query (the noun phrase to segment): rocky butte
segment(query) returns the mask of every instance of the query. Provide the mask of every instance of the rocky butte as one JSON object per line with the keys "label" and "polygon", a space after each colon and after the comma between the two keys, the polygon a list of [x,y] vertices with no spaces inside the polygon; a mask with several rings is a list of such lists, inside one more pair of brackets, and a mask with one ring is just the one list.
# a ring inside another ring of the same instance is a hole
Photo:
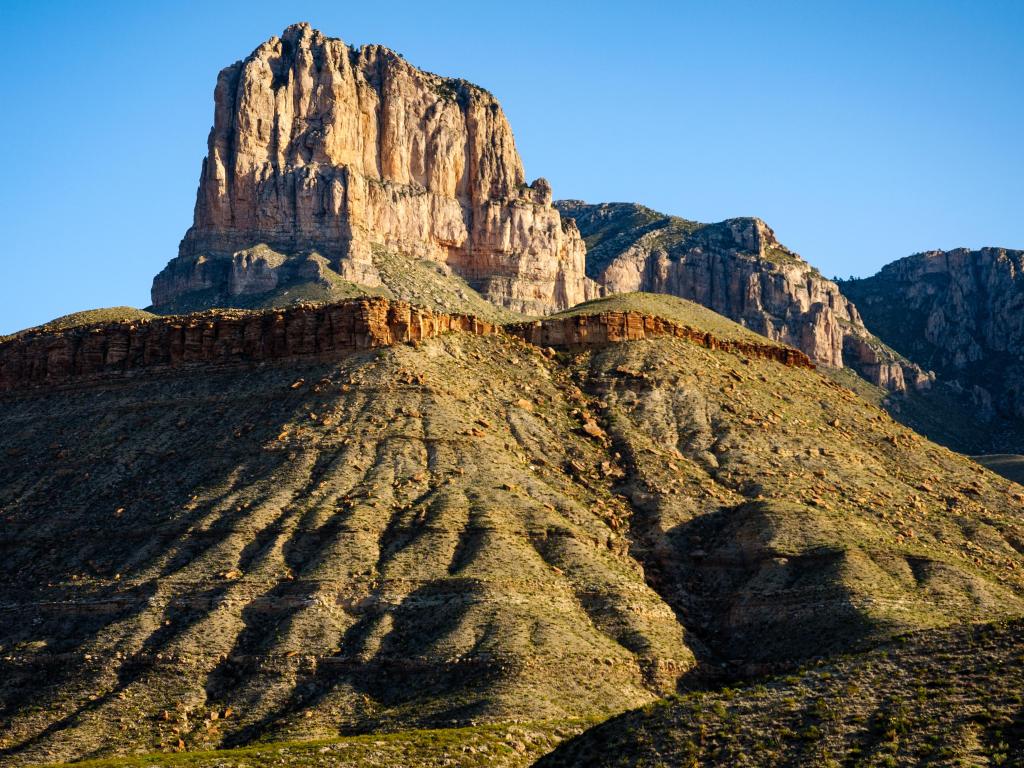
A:
{"label": "rocky butte", "polygon": [[249,57],[222,70],[216,84],[214,121],[201,174],[193,225],[182,240],[178,254],[154,280],[151,298],[156,309],[171,306],[194,294],[203,297],[207,305],[272,290],[286,283],[344,280],[372,287],[380,282],[372,257],[376,248],[443,263],[493,303],[518,311],[542,315],[596,296],[597,288],[584,274],[585,247],[573,222],[563,220],[551,204],[551,187],[541,178],[528,185],[509,124],[493,95],[462,80],[449,79],[418,70],[393,51],[373,44],[356,49],[299,23],[258,47]]}
{"label": "rocky butte", "polygon": [[[163,313],[227,306],[265,306],[305,299],[333,299],[375,291],[421,303],[430,297],[395,289],[394,273],[427,262],[457,276],[495,306],[532,315],[546,315],[607,293],[638,291],[666,293],[696,301],[766,336],[801,349],[817,364],[832,368],[849,366],[873,383],[897,392],[928,388],[933,377],[874,338],[841,290],[782,244],[760,218],[737,218],[706,226],[630,204],[587,205],[571,200],[552,205],[551,186],[542,178],[528,185],[511,130],[498,101],[482,87],[420,71],[391,50],[373,44],[356,49],[299,23],[221,72],[215,90],[215,114],[199,184],[193,224],[180,244],[179,253],[153,281],[153,309]],[[467,311],[463,302],[433,302],[440,311]]]}

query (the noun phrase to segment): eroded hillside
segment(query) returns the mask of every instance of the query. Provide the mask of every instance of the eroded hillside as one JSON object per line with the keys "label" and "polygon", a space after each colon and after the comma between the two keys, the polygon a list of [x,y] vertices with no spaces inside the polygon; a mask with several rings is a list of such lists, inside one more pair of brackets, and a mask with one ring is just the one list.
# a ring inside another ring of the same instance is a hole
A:
{"label": "eroded hillside", "polygon": [[338,730],[458,724],[478,719],[540,719],[617,710],[669,691],[694,661],[674,612],[647,586],[620,530],[629,510],[595,471],[610,459],[603,446],[578,431],[581,396],[539,351],[512,338],[455,335],[353,356],[341,363],[161,377],[120,385],[15,398],[4,404],[3,529],[3,732],[8,759],[68,759],[104,750],[233,744],[266,734],[310,737],[336,734]]}
{"label": "eroded hillside", "polygon": [[644,768],[658,766],[821,766],[1020,765],[1024,758],[1024,732],[1021,715],[1021,686],[1024,676],[1021,634],[1024,628],[1019,621],[930,631],[900,638],[897,642],[873,652],[824,661],[786,678],[771,678],[752,685],[684,695],[623,715],[595,728],[538,761],[537,768],[564,766],[615,766]]}
{"label": "eroded hillside", "polygon": [[[905,630],[1023,613],[1018,487],[894,423],[884,412],[808,367],[806,358],[680,299],[636,296],[595,302],[566,316],[489,331],[392,338],[392,345],[276,359],[232,358],[125,369],[2,394],[0,573],[0,756],[15,763],[63,760],[137,750],[190,750],[372,731],[545,720],[541,734],[580,718],[602,718],[685,687],[787,666],[827,652],[868,646]],[[104,330],[85,328],[6,344],[50,345],[45,338],[94,338]],[[240,325],[202,322],[212,351],[222,330],[237,342]],[[174,328],[174,318],[137,321]]]}

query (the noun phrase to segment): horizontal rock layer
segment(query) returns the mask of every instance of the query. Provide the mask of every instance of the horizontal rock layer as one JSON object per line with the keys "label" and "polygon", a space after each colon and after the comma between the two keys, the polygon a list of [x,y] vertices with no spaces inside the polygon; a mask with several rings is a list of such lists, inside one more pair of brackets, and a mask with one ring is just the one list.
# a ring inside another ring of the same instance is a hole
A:
{"label": "horizontal rock layer", "polygon": [[680,337],[704,346],[802,367],[814,367],[808,358],[799,351],[778,345],[719,339],[709,333],[636,312],[609,312],[502,326],[468,315],[448,315],[381,298],[365,298],[329,305],[304,305],[264,312],[214,311],[188,316],[75,328],[61,332],[27,334],[0,345],[0,391],[127,374],[142,369],[162,369],[198,364],[235,364],[294,359],[330,359],[359,351],[429,338],[446,332],[461,331],[481,335],[507,333],[542,346],[575,347],[664,336]]}
{"label": "horizontal rock layer", "polygon": [[636,312],[607,312],[516,324],[503,327],[506,331],[536,345],[570,348],[668,336],[684,339],[710,349],[720,350],[756,358],[771,360],[793,367],[815,368],[813,363],[803,352],[786,346],[717,338],[713,334],[677,324],[665,319]]}
{"label": "horizontal rock layer", "polygon": [[528,186],[506,117],[492,94],[465,81],[448,79],[418,70],[399,55],[378,45],[353,49],[304,25],[292,26],[219,74],[215,95],[215,116],[200,180],[194,222],[181,243],[179,254],[153,281],[153,303],[159,308],[192,291],[259,287],[261,274],[244,274],[251,265],[233,255],[262,243],[290,256],[319,252],[342,278],[371,286],[379,281],[370,258],[372,245],[447,264],[490,300],[512,309],[541,315],[596,296],[596,287],[584,277],[584,245],[574,225],[563,221],[551,204],[551,187],[542,178]]}

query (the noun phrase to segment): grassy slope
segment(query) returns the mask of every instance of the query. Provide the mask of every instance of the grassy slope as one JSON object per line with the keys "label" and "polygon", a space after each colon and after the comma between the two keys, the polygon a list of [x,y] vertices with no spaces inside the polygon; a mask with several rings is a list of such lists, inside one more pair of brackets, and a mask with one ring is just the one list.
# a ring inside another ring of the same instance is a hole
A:
{"label": "grassy slope", "polygon": [[0,336],[0,343],[27,332],[42,333],[59,331],[78,326],[105,323],[143,320],[155,317],[152,313],[142,310],[125,306],[81,311],[62,316],[41,325],[26,329],[17,333],[6,336]]}
{"label": "grassy slope", "polygon": [[[117,750],[229,746],[253,739],[314,738],[358,730],[596,716],[644,703],[702,661],[686,684],[754,673],[820,654],[869,645],[906,630],[1024,613],[1018,487],[894,424],[884,412],[817,373],[707,349],[678,339],[656,339],[549,359],[517,341],[454,335],[322,365],[154,376],[78,391],[7,396],[0,414],[3,526],[0,530],[0,756],[9,761],[66,759]],[[592,308],[662,302],[677,320],[707,311],[667,297],[614,297]]]}
{"label": "grassy slope", "polygon": [[766,344],[774,343],[759,334],[755,333],[695,302],[664,294],[636,292],[618,294],[582,303],[552,316],[556,318],[613,312],[633,311],[662,317],[681,325],[709,332],[722,340],[740,340]]}
{"label": "grassy slope", "polygon": [[345,280],[328,268],[323,269],[320,279],[294,280],[266,293],[226,296],[210,291],[196,291],[160,308],[162,314],[188,313],[216,307],[250,309],[263,309],[303,302],[331,302],[362,296],[379,296],[402,299],[436,311],[469,313],[494,322],[508,321],[521,316],[496,306],[485,299],[460,277],[436,262],[403,255],[375,246],[372,254],[373,262],[381,279],[381,285],[370,287]]}
{"label": "grassy slope", "polygon": [[624,488],[633,506],[630,525],[634,551],[648,575],[717,664],[727,663],[738,672],[757,672],[783,660],[833,651],[910,629],[1022,612],[1024,531],[1020,517],[1021,489],[965,458],[929,442],[892,420],[886,413],[816,372],[715,353],[682,341],[665,339],[612,346],[578,358],[574,370],[581,387],[601,405],[600,416],[627,468]]}
{"label": "grassy slope", "polygon": [[876,651],[819,662],[799,673],[754,684],[675,697],[604,723],[538,761],[537,768],[637,766],[809,766],[830,768],[839,766],[1020,765],[1024,760],[1024,722],[1021,717],[1024,676],[1024,623],[967,626],[912,635]]}
{"label": "grassy slope", "polygon": [[[578,432],[580,395],[549,360],[517,340],[457,335],[322,365],[148,377],[122,385],[7,399],[2,410],[0,507],[5,511],[0,538],[0,727],[7,759],[65,759],[112,747],[156,749],[184,740],[190,749],[242,743],[253,737],[308,738],[355,730],[509,719],[554,719],[614,712],[671,689],[676,675],[693,665],[685,634],[672,611],[645,582],[618,529],[629,510],[593,469],[609,459],[602,445]],[[234,714],[211,730],[205,715],[229,708]]]}
{"label": "grassy slope", "polygon": [[236,749],[172,753],[157,753],[131,757],[103,758],[73,763],[50,764],[80,768],[218,768],[227,764],[237,768],[267,768],[284,764],[297,768],[389,768],[400,765],[428,768],[456,765],[466,767],[525,768],[568,736],[577,734],[585,727],[583,722],[573,721],[564,723],[526,723],[384,733],[316,740],[265,743]]}
{"label": "grassy slope", "polygon": [[504,322],[523,319],[521,315],[498,307],[485,299],[458,276],[445,267],[429,260],[410,258],[378,247],[373,254],[374,263],[380,274],[382,281],[391,295],[437,311],[467,313],[494,322]]}

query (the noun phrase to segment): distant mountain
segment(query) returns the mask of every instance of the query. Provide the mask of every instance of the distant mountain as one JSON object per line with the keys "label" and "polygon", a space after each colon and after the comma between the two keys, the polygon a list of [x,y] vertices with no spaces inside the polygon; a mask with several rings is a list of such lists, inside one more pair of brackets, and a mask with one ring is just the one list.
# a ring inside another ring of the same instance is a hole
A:
{"label": "distant mountain", "polygon": [[934,378],[922,368],[890,350],[866,329],[856,308],[841,292],[839,287],[782,244],[765,222],[756,218],[736,218],[713,224],[703,224],[660,213],[633,203],[589,204],[568,200],[554,204],[564,217],[575,220],[587,244],[587,274],[608,292],[635,291],[665,293],[696,301],[768,337],[788,343],[806,352],[815,362],[830,368],[852,367],[871,382],[897,392],[927,389]]}
{"label": "distant mountain", "polygon": [[886,343],[919,364],[938,371],[943,380],[963,391],[975,416],[988,422],[1024,418],[1024,251],[996,248],[976,250],[928,251],[890,263],[873,277],[840,281],[842,291],[856,301],[869,327]]}

